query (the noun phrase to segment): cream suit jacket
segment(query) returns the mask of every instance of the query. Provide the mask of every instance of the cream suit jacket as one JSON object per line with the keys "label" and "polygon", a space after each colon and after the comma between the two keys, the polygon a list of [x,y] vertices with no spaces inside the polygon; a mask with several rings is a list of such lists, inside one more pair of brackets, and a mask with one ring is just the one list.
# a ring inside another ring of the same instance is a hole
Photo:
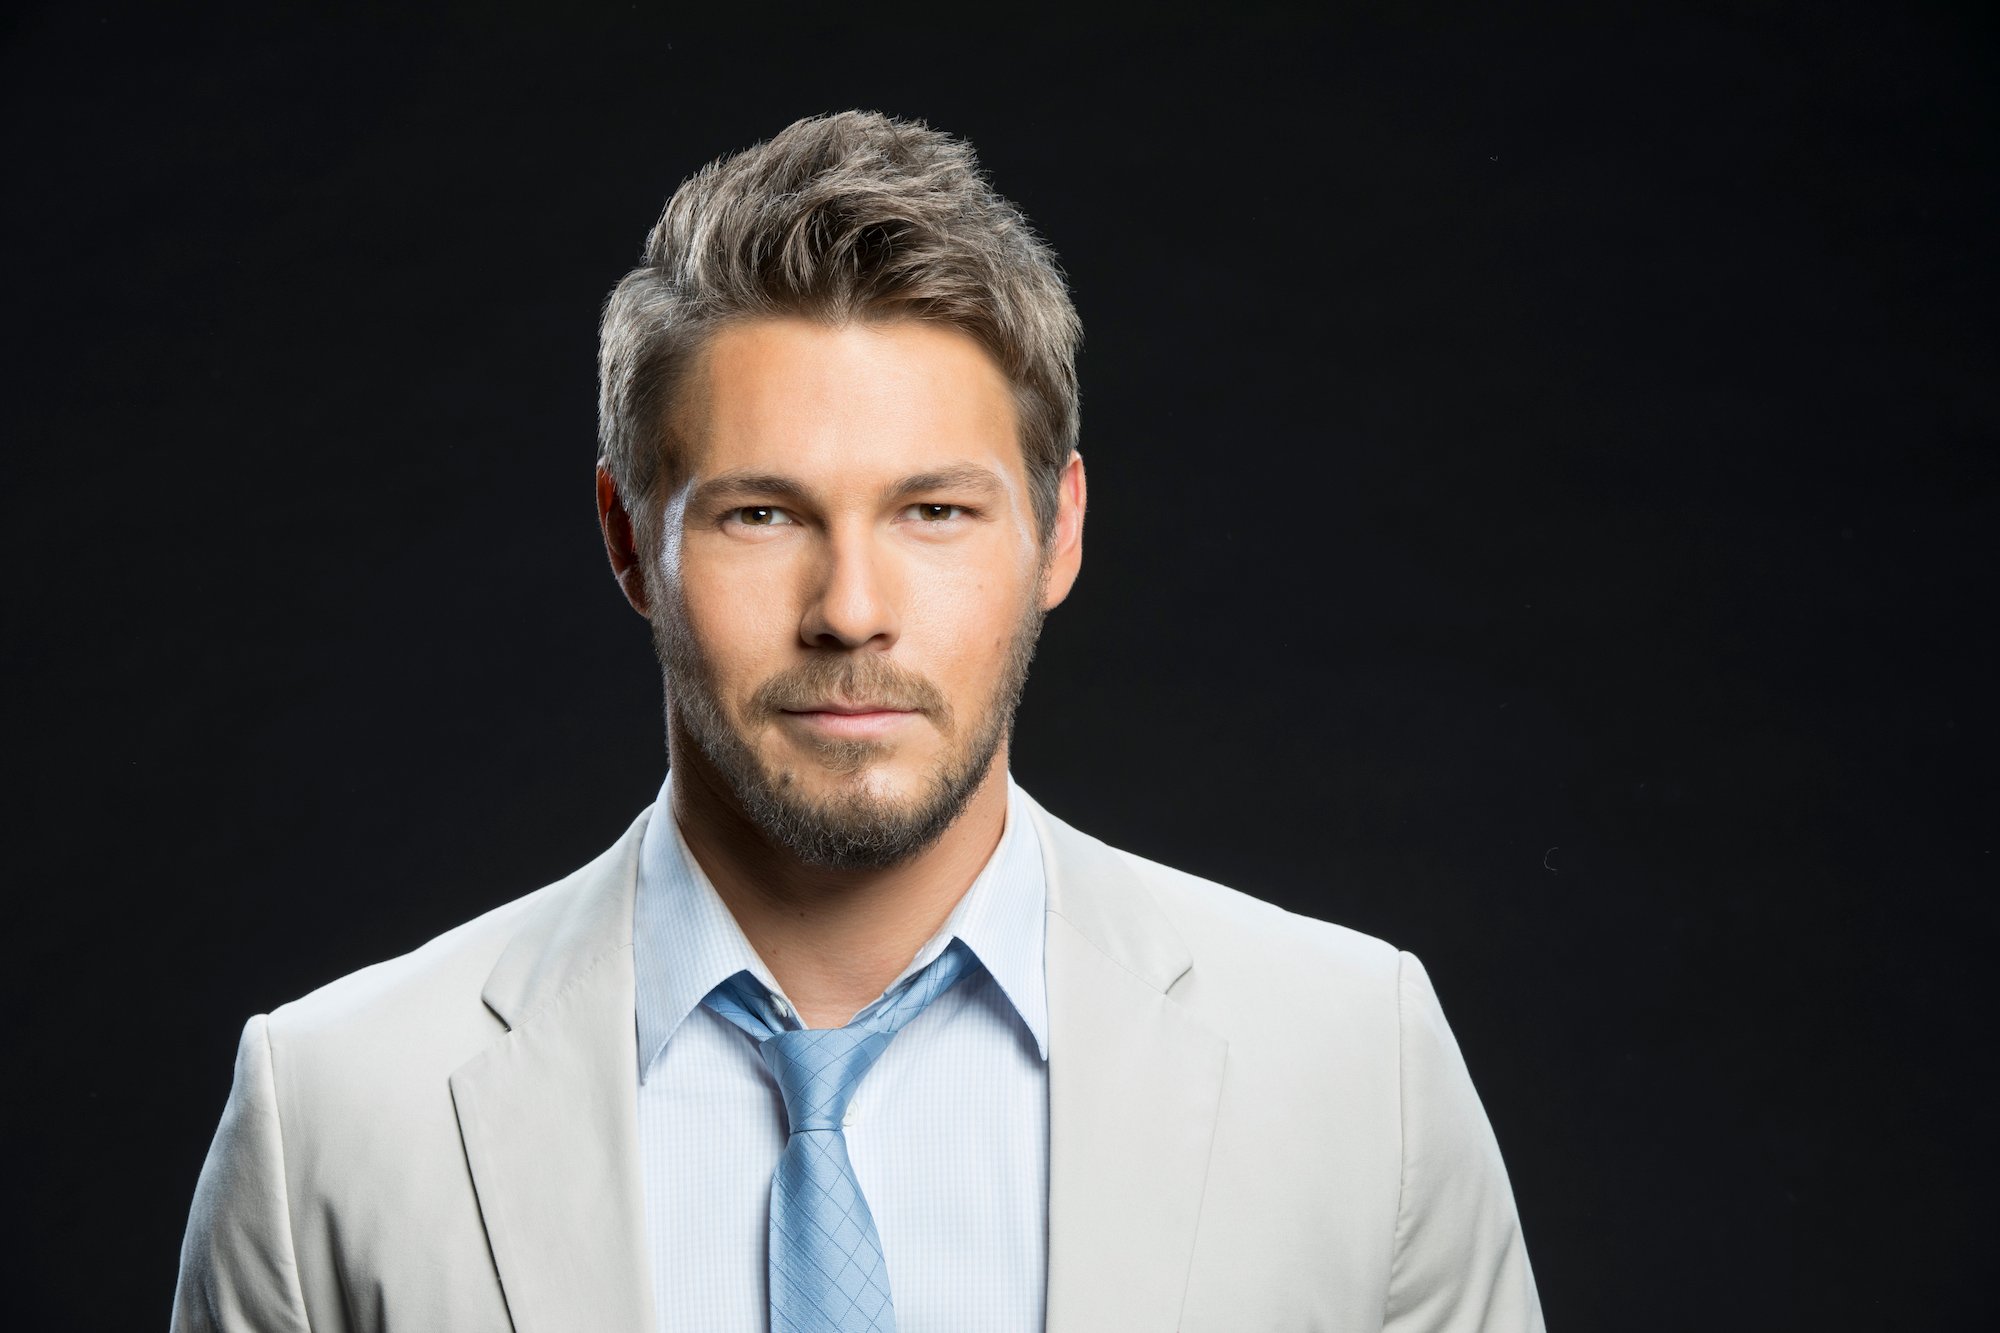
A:
{"label": "cream suit jacket", "polygon": [[[1047,1328],[1055,1333],[1285,1330],[1526,1333],[1543,1325],[1502,1157],[1424,971],[1412,955],[1112,848],[1029,804],[1046,858],[1050,1132]],[[578,871],[397,958],[351,975],[246,1024],[227,1108],[202,1171],[182,1251],[174,1329],[653,1333],[638,1146],[632,924],[638,850],[650,807],[609,850]]]}

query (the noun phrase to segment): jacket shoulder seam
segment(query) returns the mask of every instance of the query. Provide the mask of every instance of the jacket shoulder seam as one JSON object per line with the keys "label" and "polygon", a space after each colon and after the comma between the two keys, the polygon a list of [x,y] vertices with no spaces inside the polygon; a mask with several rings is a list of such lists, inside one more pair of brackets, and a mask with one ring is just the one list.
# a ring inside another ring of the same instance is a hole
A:
{"label": "jacket shoulder seam", "polygon": [[1405,1012],[1404,971],[1411,956],[1405,951],[1397,952],[1396,997],[1397,1030],[1396,1061],[1398,1176],[1397,1202],[1392,1221],[1391,1256],[1384,1296],[1385,1313],[1395,1291],[1396,1275],[1403,1258],[1404,1223],[1404,1207],[1408,1194],[1409,1155],[1408,1144],[1408,1097],[1406,1063],[1407,1016]]}
{"label": "jacket shoulder seam", "polygon": [[265,1072],[271,1103],[273,1137],[277,1148],[277,1182],[284,1225],[284,1244],[288,1260],[289,1298],[299,1312],[302,1325],[309,1330],[312,1323],[306,1305],[296,1243],[296,1230],[284,1137],[284,1117],[278,1089],[275,1047],[270,1039],[269,1015],[257,1015],[258,1038],[264,1046]]}

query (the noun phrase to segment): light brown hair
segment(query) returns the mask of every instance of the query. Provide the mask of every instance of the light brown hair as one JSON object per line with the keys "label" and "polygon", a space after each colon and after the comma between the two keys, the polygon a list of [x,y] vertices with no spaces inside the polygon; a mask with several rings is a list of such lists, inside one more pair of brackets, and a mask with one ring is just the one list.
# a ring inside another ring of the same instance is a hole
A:
{"label": "light brown hair", "polygon": [[793,315],[838,326],[853,320],[921,319],[948,325],[974,338],[993,357],[1012,386],[1033,507],[1043,541],[1053,529],[1060,474],[1078,438],[1079,407],[1075,357],[1082,330],[1055,256],[1017,207],[991,189],[969,144],[925,125],[872,112],[850,111],[798,120],[768,141],[708,163],[679,186],[646,239],[642,263],[624,276],[607,300],[600,329],[598,447],[631,517],[642,553],[656,555],[658,506],[677,479],[675,414],[686,376],[708,335],[734,319]]}

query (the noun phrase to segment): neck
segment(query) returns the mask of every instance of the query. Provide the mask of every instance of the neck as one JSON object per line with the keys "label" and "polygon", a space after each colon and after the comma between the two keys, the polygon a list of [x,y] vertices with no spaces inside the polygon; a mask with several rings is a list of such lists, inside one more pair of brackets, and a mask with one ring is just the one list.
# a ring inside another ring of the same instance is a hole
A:
{"label": "neck", "polygon": [[903,863],[883,868],[841,869],[805,864],[766,838],[745,816],[724,784],[687,746],[676,747],[671,787],[672,811],[689,848],[751,944],[809,1027],[841,1027],[886,988],[944,923],[999,844],[1007,809],[1006,748],[1003,744],[961,814],[932,845]]}

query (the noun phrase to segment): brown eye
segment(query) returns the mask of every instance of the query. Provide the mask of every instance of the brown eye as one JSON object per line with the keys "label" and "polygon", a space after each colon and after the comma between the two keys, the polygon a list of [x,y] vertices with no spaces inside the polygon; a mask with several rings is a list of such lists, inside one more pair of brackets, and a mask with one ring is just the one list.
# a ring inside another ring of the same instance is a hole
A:
{"label": "brown eye", "polygon": [[923,521],[930,522],[945,521],[963,512],[963,508],[957,505],[936,503],[920,503],[914,507]]}
{"label": "brown eye", "polygon": [[733,511],[732,518],[746,526],[776,526],[788,521],[783,512],[773,507],[756,506],[743,507]]}

